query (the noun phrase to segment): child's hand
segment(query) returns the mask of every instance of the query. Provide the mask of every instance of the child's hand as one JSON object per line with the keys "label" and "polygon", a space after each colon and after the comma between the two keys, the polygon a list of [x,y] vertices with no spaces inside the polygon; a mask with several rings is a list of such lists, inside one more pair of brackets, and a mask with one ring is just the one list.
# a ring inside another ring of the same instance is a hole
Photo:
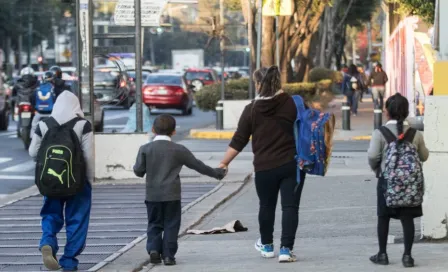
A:
{"label": "child's hand", "polygon": [[226,176],[227,172],[227,170],[222,168],[215,168],[215,171],[217,175],[217,179],[220,180],[221,180]]}

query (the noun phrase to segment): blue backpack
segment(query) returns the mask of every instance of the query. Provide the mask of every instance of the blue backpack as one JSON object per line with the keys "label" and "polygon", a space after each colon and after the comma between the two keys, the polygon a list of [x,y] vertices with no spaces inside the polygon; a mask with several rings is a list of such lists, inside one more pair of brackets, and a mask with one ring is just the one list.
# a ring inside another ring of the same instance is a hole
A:
{"label": "blue backpack", "polygon": [[297,109],[297,117],[294,126],[294,131],[296,147],[296,153],[297,169],[298,173],[297,178],[298,183],[302,182],[300,179],[300,171],[303,171],[308,174],[322,176],[326,174],[327,168],[331,157],[332,145],[332,141],[335,124],[335,118],[333,114],[329,113],[324,113],[317,110],[305,107],[302,97],[298,95],[292,95]]}
{"label": "blue backpack", "polygon": [[36,91],[36,103],[35,107],[38,112],[51,112],[53,108],[55,101],[55,97],[53,91],[53,87],[51,83],[42,83],[38,89]]}

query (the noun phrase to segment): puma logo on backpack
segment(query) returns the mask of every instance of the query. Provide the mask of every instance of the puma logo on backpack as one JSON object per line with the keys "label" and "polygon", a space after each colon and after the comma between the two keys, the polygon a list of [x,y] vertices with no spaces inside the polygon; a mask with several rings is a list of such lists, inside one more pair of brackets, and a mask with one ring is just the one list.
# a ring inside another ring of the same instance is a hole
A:
{"label": "puma logo on backpack", "polygon": [[383,170],[382,175],[385,180],[387,185],[385,195],[386,205],[391,208],[412,207],[420,206],[423,202],[424,188],[424,180],[422,164],[419,157],[416,147],[412,143],[416,133],[416,129],[409,128],[405,134],[402,143],[398,142],[394,134],[386,127],[381,127],[380,130],[388,144],[386,154],[385,168]]}
{"label": "puma logo on backpack", "polygon": [[84,119],[80,118],[76,118],[60,126],[52,116],[44,121],[48,128],[44,136],[37,156],[36,171],[36,184],[41,194],[48,197],[66,197],[75,195],[83,189],[86,179],[85,163],[81,145],[78,137],[73,129],[77,122]]}

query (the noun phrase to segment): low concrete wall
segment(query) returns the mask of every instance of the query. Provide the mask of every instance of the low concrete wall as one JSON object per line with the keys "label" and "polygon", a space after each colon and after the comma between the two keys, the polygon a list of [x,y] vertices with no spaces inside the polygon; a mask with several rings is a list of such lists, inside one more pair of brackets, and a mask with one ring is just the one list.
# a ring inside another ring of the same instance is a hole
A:
{"label": "low concrete wall", "polygon": [[425,196],[423,206],[423,211],[424,215],[422,221],[423,231],[423,235],[428,238],[435,239],[448,238],[448,232],[448,169],[447,165],[448,159],[448,126],[445,125],[448,118],[448,96],[428,96],[425,102],[425,117],[424,121],[425,131],[424,130],[425,141],[430,153],[428,161],[424,164],[425,186]]}
{"label": "low concrete wall", "polygon": [[250,103],[252,101],[250,100],[233,100],[229,101],[222,101],[223,103],[223,125],[224,129],[236,129],[238,124],[239,119],[246,105]]}
{"label": "low concrete wall", "polygon": [[95,179],[129,179],[136,178],[133,172],[133,168],[140,146],[148,142],[149,138],[149,134],[97,134],[95,137]]}

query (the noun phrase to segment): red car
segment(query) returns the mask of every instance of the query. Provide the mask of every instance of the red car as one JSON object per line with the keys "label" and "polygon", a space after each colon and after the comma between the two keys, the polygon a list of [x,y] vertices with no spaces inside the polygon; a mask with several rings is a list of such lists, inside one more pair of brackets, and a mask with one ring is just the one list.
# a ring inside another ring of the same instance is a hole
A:
{"label": "red car", "polygon": [[143,102],[152,109],[176,109],[181,110],[183,115],[191,115],[193,110],[193,87],[187,84],[181,73],[180,74],[153,73],[153,74],[148,75],[143,87]]}
{"label": "red car", "polygon": [[218,76],[215,70],[213,69],[193,69],[191,68],[186,70],[184,76],[188,84],[191,85],[195,87],[195,91],[199,91],[202,87],[207,85],[211,85],[218,82],[219,80]]}

